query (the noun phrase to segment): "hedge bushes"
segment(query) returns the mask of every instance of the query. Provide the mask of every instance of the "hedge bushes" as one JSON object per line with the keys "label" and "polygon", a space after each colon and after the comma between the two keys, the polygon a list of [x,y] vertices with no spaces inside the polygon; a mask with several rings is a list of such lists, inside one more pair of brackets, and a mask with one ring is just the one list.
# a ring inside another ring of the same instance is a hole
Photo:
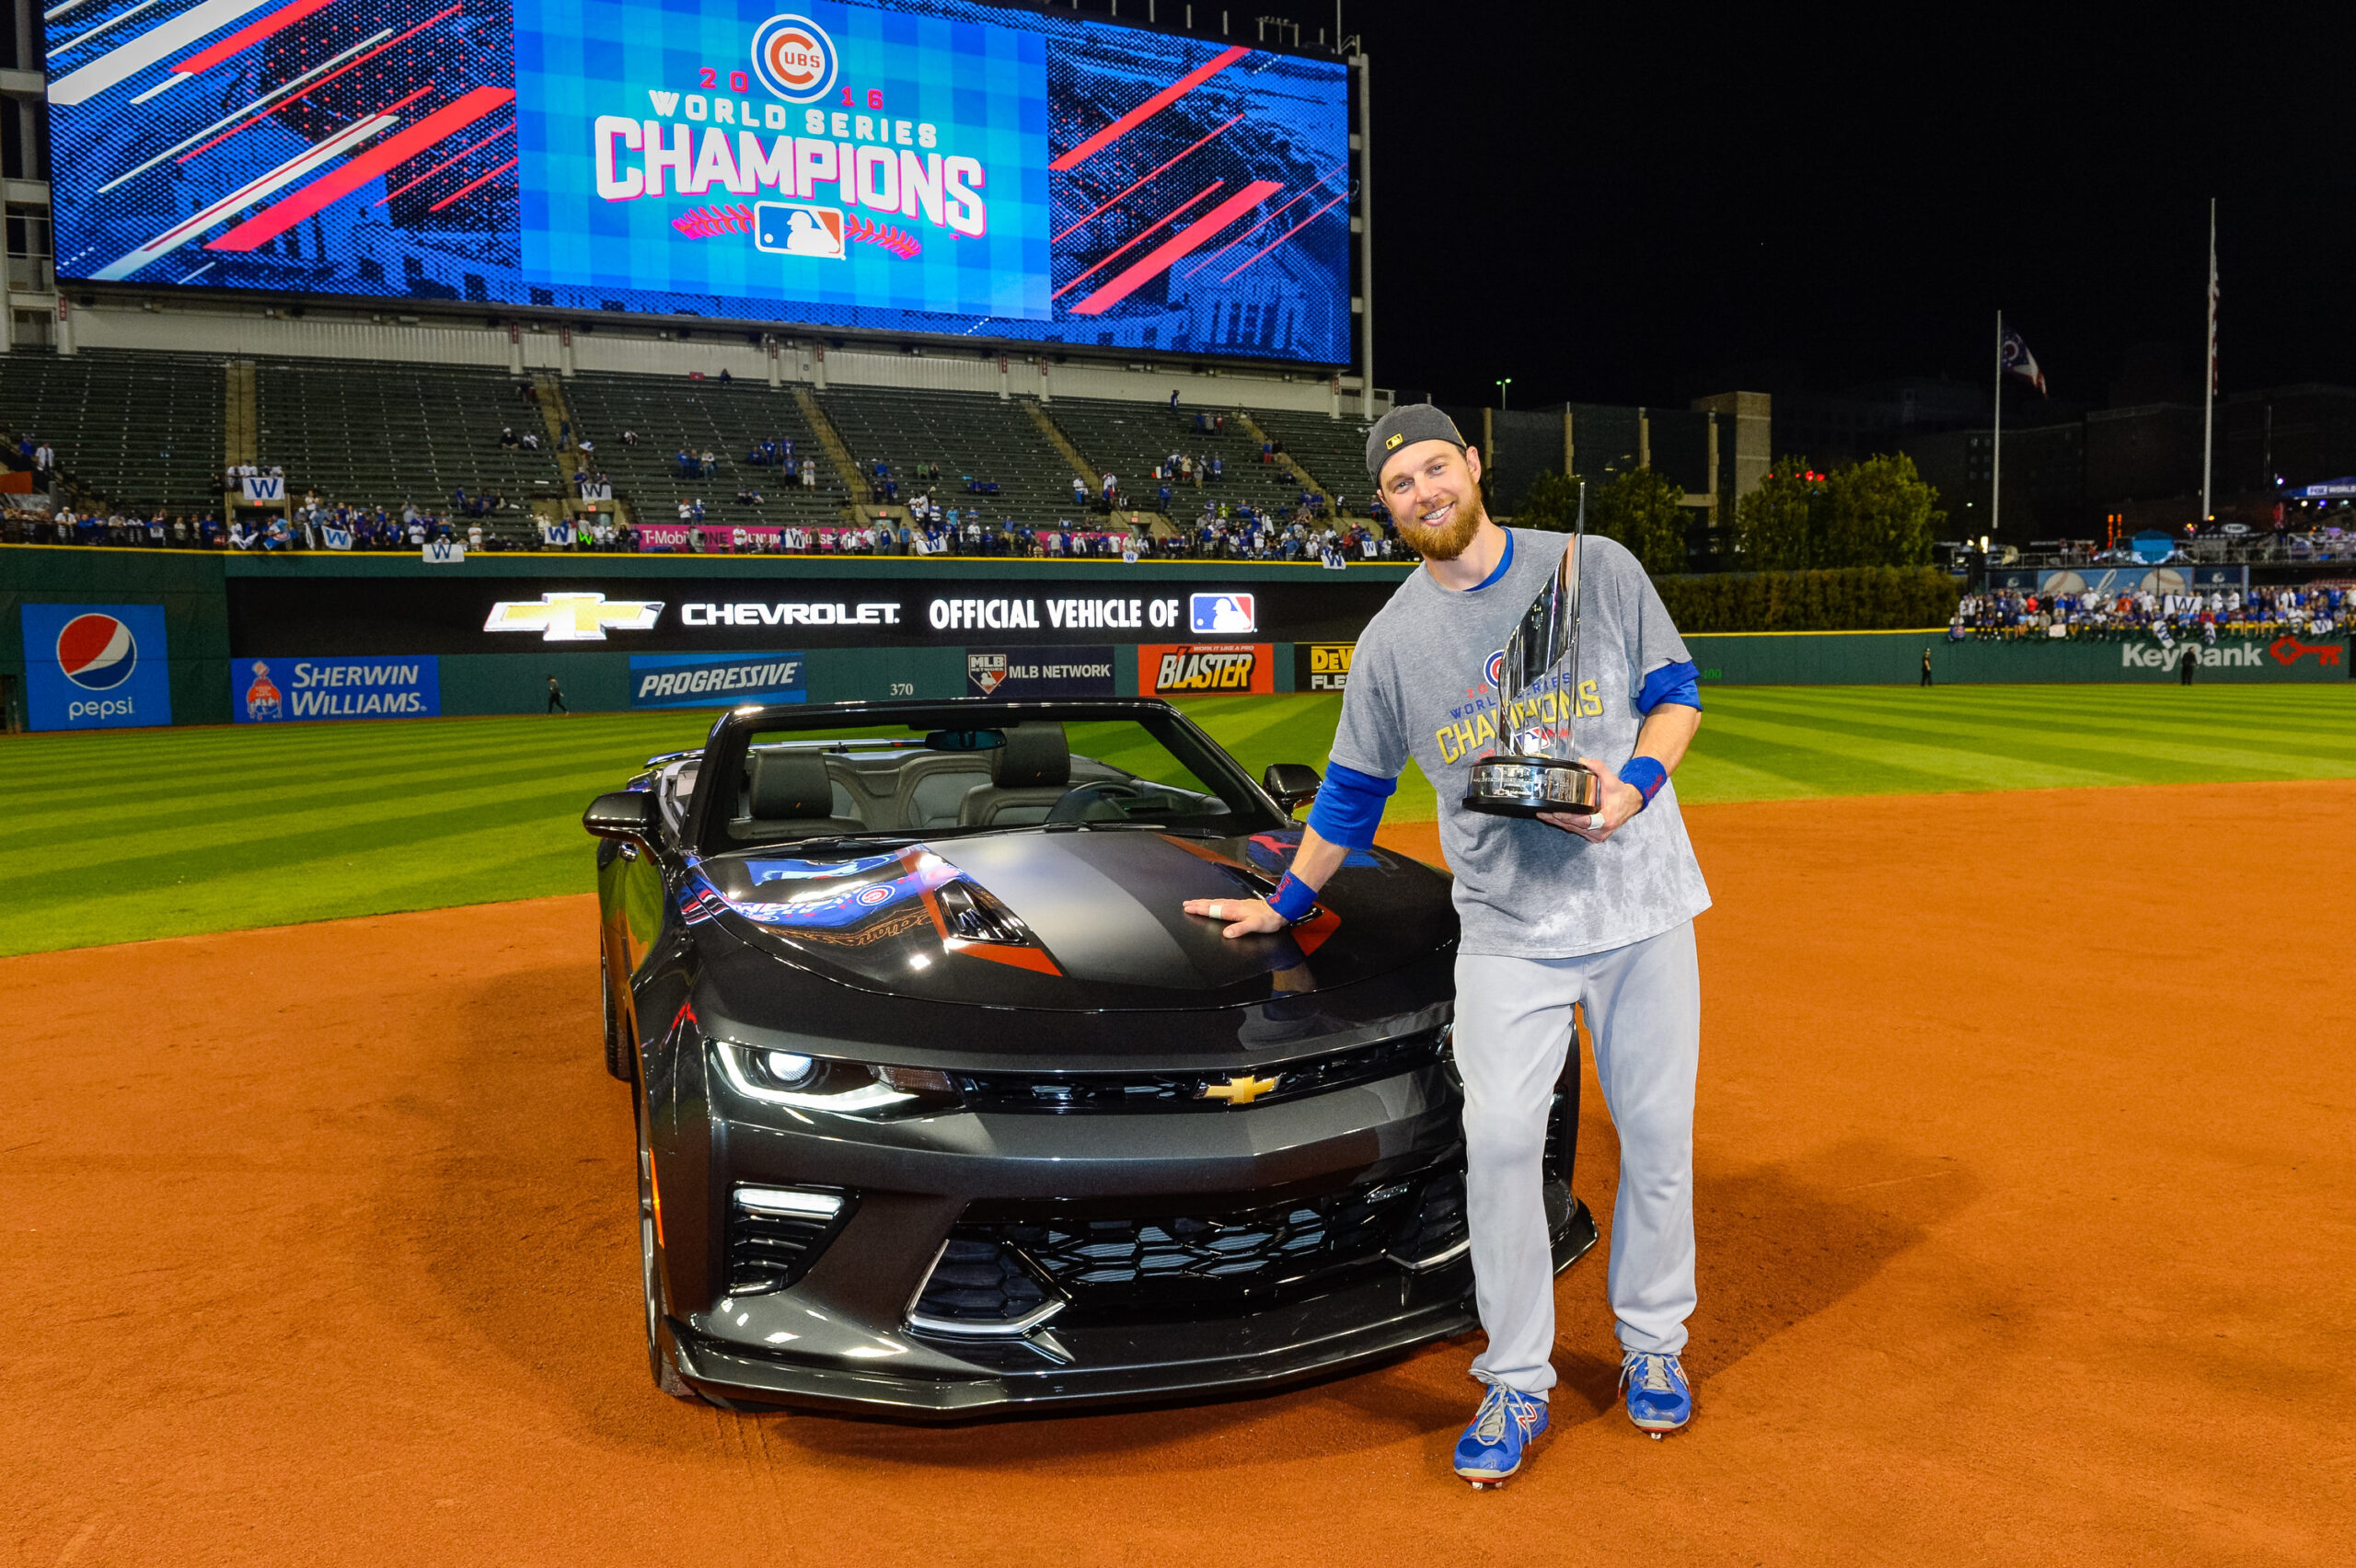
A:
{"label": "hedge bushes", "polygon": [[1946,626],[1952,620],[1960,593],[1958,582],[1940,569],[1926,567],[1863,567],[1799,571],[1664,576],[1654,582],[1680,632],[1726,632],[1917,629]]}

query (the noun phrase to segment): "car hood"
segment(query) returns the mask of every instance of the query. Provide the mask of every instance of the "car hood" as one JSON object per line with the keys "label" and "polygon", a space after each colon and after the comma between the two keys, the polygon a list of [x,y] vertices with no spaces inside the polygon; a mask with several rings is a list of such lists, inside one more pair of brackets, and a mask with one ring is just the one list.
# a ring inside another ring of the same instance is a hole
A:
{"label": "car hood", "polygon": [[1416,861],[1379,850],[1356,851],[1322,892],[1319,911],[1285,933],[1227,940],[1219,923],[1183,913],[1185,900],[1255,898],[1270,889],[1298,844],[1298,831],[1207,842],[1146,831],[1036,828],[929,842],[840,860],[751,854],[712,858],[690,869],[682,910],[691,925],[706,924],[791,967],[869,990],[929,1000],[1051,1009],[1227,1007],[1335,987],[1395,971],[1451,944],[1458,931],[1446,878]]}

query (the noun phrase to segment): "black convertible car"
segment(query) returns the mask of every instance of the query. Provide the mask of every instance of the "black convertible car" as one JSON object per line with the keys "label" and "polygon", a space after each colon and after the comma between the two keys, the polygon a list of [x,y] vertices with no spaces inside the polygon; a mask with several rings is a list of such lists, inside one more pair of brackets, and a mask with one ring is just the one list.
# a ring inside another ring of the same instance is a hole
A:
{"label": "black convertible car", "polygon": [[[1288,813],[1315,793],[1314,771],[1278,764],[1261,787],[1183,713],[1158,700],[974,701],[743,707],[719,718],[700,750],[660,757],[583,816],[598,836],[607,1065],[636,1098],[646,1331],[653,1377],[665,1391],[736,1407],[791,1404],[929,1418],[1267,1387],[1474,1327],[1463,1215],[1460,1091],[1449,1054],[1456,923],[1443,875],[1380,850],[1354,853],[1312,915],[1283,934],[1230,940],[1182,901],[1266,893],[1299,838]],[[1559,1084],[1545,1187],[1558,1267],[1592,1244],[1594,1221],[1566,1190],[1577,1115],[1575,1068]]]}

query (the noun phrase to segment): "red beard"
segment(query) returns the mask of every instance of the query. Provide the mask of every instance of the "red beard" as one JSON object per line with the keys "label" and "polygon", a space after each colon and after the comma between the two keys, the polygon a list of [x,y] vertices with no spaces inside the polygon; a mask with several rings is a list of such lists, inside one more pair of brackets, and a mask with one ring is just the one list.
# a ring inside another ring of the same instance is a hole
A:
{"label": "red beard", "polygon": [[1403,541],[1426,559],[1452,560],[1460,557],[1472,542],[1485,519],[1485,511],[1477,494],[1458,506],[1454,519],[1444,528],[1428,528],[1420,524],[1393,518],[1394,525]]}

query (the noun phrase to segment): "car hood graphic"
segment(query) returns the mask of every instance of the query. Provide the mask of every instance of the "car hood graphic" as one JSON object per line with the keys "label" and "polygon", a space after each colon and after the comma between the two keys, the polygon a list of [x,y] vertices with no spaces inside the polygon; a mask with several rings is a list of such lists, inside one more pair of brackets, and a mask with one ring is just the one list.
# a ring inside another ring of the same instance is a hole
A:
{"label": "car hood graphic", "polygon": [[796,968],[870,990],[935,1001],[1055,1009],[1226,1007],[1325,989],[1391,973],[1447,947],[1458,931],[1446,878],[1419,863],[1379,850],[1357,853],[1324,891],[1318,914],[1286,932],[1229,940],[1218,923],[1183,913],[1186,899],[1248,899],[1267,892],[1298,835],[1205,841],[1148,831],[1028,830],[938,841],[833,862],[756,856],[719,857],[697,865],[681,899],[690,925],[710,926]]}

